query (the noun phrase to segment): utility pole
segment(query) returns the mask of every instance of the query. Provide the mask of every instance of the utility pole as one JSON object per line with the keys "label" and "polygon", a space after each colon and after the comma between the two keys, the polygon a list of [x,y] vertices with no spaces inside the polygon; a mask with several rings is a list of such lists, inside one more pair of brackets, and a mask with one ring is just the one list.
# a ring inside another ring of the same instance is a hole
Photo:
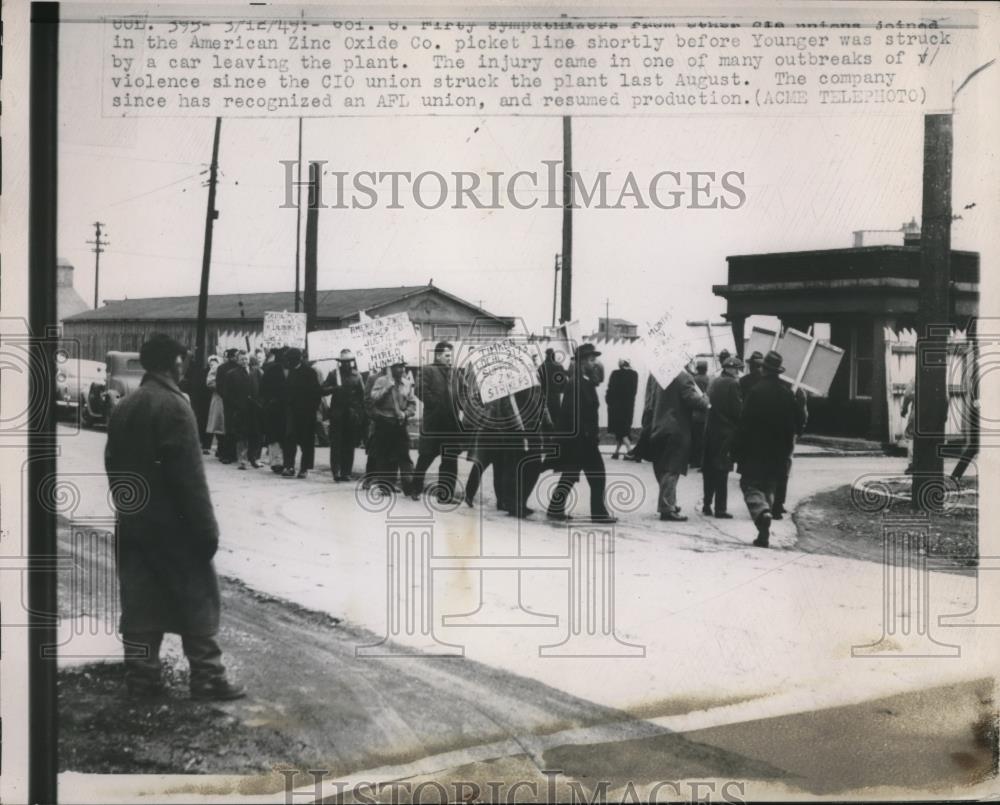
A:
{"label": "utility pole", "polygon": [[318,236],[318,215],[321,192],[320,186],[321,178],[320,163],[310,162],[309,169],[310,193],[306,221],[305,267],[304,276],[303,305],[306,316],[306,332],[315,331],[317,310]]}
{"label": "utility pole", "polygon": [[558,284],[560,268],[560,255],[556,253],[554,261],[554,281],[553,290],[552,313],[551,323],[554,328],[556,324],[556,316],[558,292]]}
{"label": "utility pole", "polygon": [[298,121],[298,140],[297,173],[296,234],[294,312],[299,312],[300,308],[300,255],[301,233],[301,176],[303,119],[300,117]]}
{"label": "utility pole", "polygon": [[[215,207],[218,166],[218,159],[221,125],[221,117],[217,117],[215,123],[212,156],[209,172],[207,204],[202,267],[199,296],[197,320],[195,365],[199,369],[205,367],[207,346],[206,341],[208,295],[214,221],[218,218],[218,212]],[[195,384],[195,388],[200,389],[201,384]]]}
{"label": "utility pole", "polygon": [[100,256],[106,246],[110,245],[109,241],[102,239],[102,228],[105,224],[98,221],[94,223],[95,229],[95,240],[86,242],[95,246],[92,250],[95,254],[95,273],[94,302],[93,306],[95,310],[99,307],[99,266]]}
{"label": "utility pole", "polygon": [[606,339],[610,340],[611,336],[610,327],[610,302],[609,298],[606,298],[606,305],[605,328],[605,333]]}
{"label": "utility pole", "polygon": [[949,114],[925,114],[919,312],[920,334],[916,352],[915,424],[912,503],[915,508],[927,510],[938,496],[931,490],[940,490],[943,476],[943,460],[939,448],[943,442],[948,403],[947,378],[947,341],[951,315],[951,274],[950,255],[953,136],[953,117]]}
{"label": "utility pole", "polygon": [[562,119],[563,133],[563,211],[562,238],[562,289],[560,322],[569,322],[572,318],[572,209],[574,200],[572,175],[572,144],[571,117],[565,115]]}

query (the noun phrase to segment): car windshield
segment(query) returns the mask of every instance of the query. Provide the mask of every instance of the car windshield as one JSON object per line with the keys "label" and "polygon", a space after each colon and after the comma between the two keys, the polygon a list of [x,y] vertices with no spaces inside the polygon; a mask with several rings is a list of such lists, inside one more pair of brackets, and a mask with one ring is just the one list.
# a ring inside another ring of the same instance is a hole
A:
{"label": "car windshield", "polygon": [[139,359],[128,359],[125,367],[126,371],[131,372],[144,372],[143,368]]}

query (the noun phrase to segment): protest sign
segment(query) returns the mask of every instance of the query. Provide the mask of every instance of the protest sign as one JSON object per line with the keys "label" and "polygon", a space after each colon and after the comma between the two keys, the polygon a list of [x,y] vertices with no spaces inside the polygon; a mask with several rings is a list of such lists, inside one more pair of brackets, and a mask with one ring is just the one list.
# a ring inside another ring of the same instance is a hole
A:
{"label": "protest sign", "polygon": [[348,349],[357,354],[357,348],[355,340],[349,328],[329,330],[314,331],[307,334],[308,353],[310,360],[316,361],[333,360],[337,359],[344,348]]}
{"label": "protest sign", "polygon": [[640,343],[647,360],[651,373],[662,388],[666,388],[674,378],[694,357],[689,340],[689,334],[683,321],[668,312],[656,320],[644,322]]}
{"label": "protest sign", "polygon": [[264,314],[262,346],[267,349],[285,346],[306,349],[306,313],[267,311]]}
{"label": "protest sign", "polygon": [[777,344],[780,337],[780,330],[772,330],[762,327],[754,326],[751,330],[750,335],[745,345],[743,358],[747,361],[754,352],[760,352],[761,356],[765,356],[768,352],[777,348]]}
{"label": "protest sign", "polygon": [[369,319],[350,326],[350,334],[354,341],[353,347],[359,371],[378,371],[395,363],[401,362],[415,366],[419,364],[419,339],[408,314],[404,312],[381,317]]}
{"label": "protest sign", "polygon": [[469,344],[467,354],[462,357],[461,365],[467,368],[471,371],[483,402],[487,403],[538,384],[537,368],[532,357],[533,353],[527,344],[505,338],[486,344]]}
{"label": "protest sign", "polygon": [[782,356],[785,369],[782,378],[791,384],[794,389],[800,388],[819,396],[826,396],[842,359],[844,350],[819,339],[818,337],[789,328],[779,339],[776,349]]}

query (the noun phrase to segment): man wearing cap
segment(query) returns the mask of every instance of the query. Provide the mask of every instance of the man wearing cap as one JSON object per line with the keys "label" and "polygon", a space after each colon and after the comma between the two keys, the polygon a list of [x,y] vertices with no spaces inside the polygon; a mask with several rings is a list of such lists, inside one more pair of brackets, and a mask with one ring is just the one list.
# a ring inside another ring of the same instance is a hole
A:
{"label": "man wearing cap", "polygon": [[351,350],[346,348],[341,350],[337,359],[338,368],[329,373],[322,387],[322,393],[331,395],[328,417],[330,425],[330,461],[332,478],[337,482],[350,480],[354,462],[355,450],[363,434],[365,425],[364,388]]}
{"label": "man wearing cap", "polygon": [[216,638],[220,614],[220,594],[212,560],[218,547],[219,531],[206,480],[194,410],[178,387],[186,348],[164,334],[152,335],[140,348],[140,361],[146,372],[138,389],[116,406],[108,425],[105,464],[114,503],[118,511],[116,537],[121,603],[120,628],[125,645],[125,682],[132,696],[157,696],[165,693],[159,654],[164,633],[179,633],[190,668],[190,691],[192,698],[226,700],[244,697],[245,691],[227,680]]}
{"label": "man wearing cap", "polygon": [[685,368],[680,371],[664,390],[655,380],[648,402],[650,413],[649,449],[653,457],[654,474],[659,485],[658,510],[661,520],[682,522],[688,518],[682,515],[676,501],[676,488],[680,475],[686,475],[689,464],[692,426],[692,413],[697,410],[706,410],[709,404],[707,398],[700,390],[691,373]]}
{"label": "man wearing cap", "polygon": [[760,351],[754,351],[750,356],[747,362],[748,373],[739,379],[740,389],[745,401],[750,391],[761,378],[762,374],[762,364],[764,356]]}
{"label": "man wearing cap", "polygon": [[748,510],[757,529],[757,537],[753,544],[758,547],[768,547],[772,517],[773,498],[777,484],[785,472],[787,463],[793,451],[798,413],[795,396],[790,387],[779,378],[784,371],[782,355],[771,350],[762,360],[762,376],[744,400],[743,409],[732,449],[741,477],[740,484]]}
{"label": "man wearing cap", "polygon": [[412,483],[413,465],[410,457],[408,423],[416,415],[416,401],[406,363],[400,362],[391,366],[388,373],[380,375],[375,381],[370,392],[371,410],[374,423],[373,439],[375,460],[374,473],[374,482],[389,488],[394,487],[398,473],[403,493],[415,499],[420,498]]}
{"label": "man wearing cap", "polygon": [[586,343],[577,348],[575,361],[559,412],[558,432],[572,434],[558,440],[562,473],[548,505],[547,517],[559,521],[567,519],[566,506],[572,486],[578,481],[581,472],[585,473],[590,489],[590,512],[592,522],[610,523],[615,521],[608,511],[604,500],[606,484],[605,468],[599,448],[599,432],[598,417],[599,401],[596,389],[603,378],[597,359],[601,354],[592,344]]}
{"label": "man wearing cap", "polygon": [[454,496],[457,477],[457,450],[462,444],[463,440],[453,380],[453,345],[446,341],[435,344],[433,363],[420,368],[417,394],[423,405],[423,411],[417,464],[414,473],[413,486],[418,493],[423,490],[425,474],[431,463],[440,455],[437,486],[437,494],[440,499],[450,501]]}
{"label": "man wearing cap", "polygon": [[728,475],[733,468],[731,451],[733,438],[742,413],[742,397],[739,384],[739,374],[743,367],[742,361],[735,357],[727,357],[722,366],[722,374],[712,380],[708,393],[710,408],[707,417],[702,468],[703,478],[703,498],[702,513],[707,516],[713,514],[712,506],[714,502],[714,517],[728,520],[733,516],[727,512],[728,496]]}

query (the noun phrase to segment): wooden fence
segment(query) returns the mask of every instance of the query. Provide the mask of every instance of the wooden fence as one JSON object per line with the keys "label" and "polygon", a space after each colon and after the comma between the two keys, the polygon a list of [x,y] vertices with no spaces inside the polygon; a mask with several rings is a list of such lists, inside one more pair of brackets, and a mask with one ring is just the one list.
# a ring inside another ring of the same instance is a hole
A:
{"label": "wooden fence", "polygon": [[[968,438],[972,420],[972,396],[969,391],[975,387],[976,357],[973,340],[969,340],[964,331],[956,330],[949,335],[947,343],[948,358],[946,372],[949,400],[946,428],[947,440],[963,441]],[[888,405],[889,441],[899,443],[902,439],[907,420],[902,415],[902,403],[908,387],[915,380],[917,333],[913,330],[907,329],[896,332],[889,328],[885,328],[886,391]]]}

